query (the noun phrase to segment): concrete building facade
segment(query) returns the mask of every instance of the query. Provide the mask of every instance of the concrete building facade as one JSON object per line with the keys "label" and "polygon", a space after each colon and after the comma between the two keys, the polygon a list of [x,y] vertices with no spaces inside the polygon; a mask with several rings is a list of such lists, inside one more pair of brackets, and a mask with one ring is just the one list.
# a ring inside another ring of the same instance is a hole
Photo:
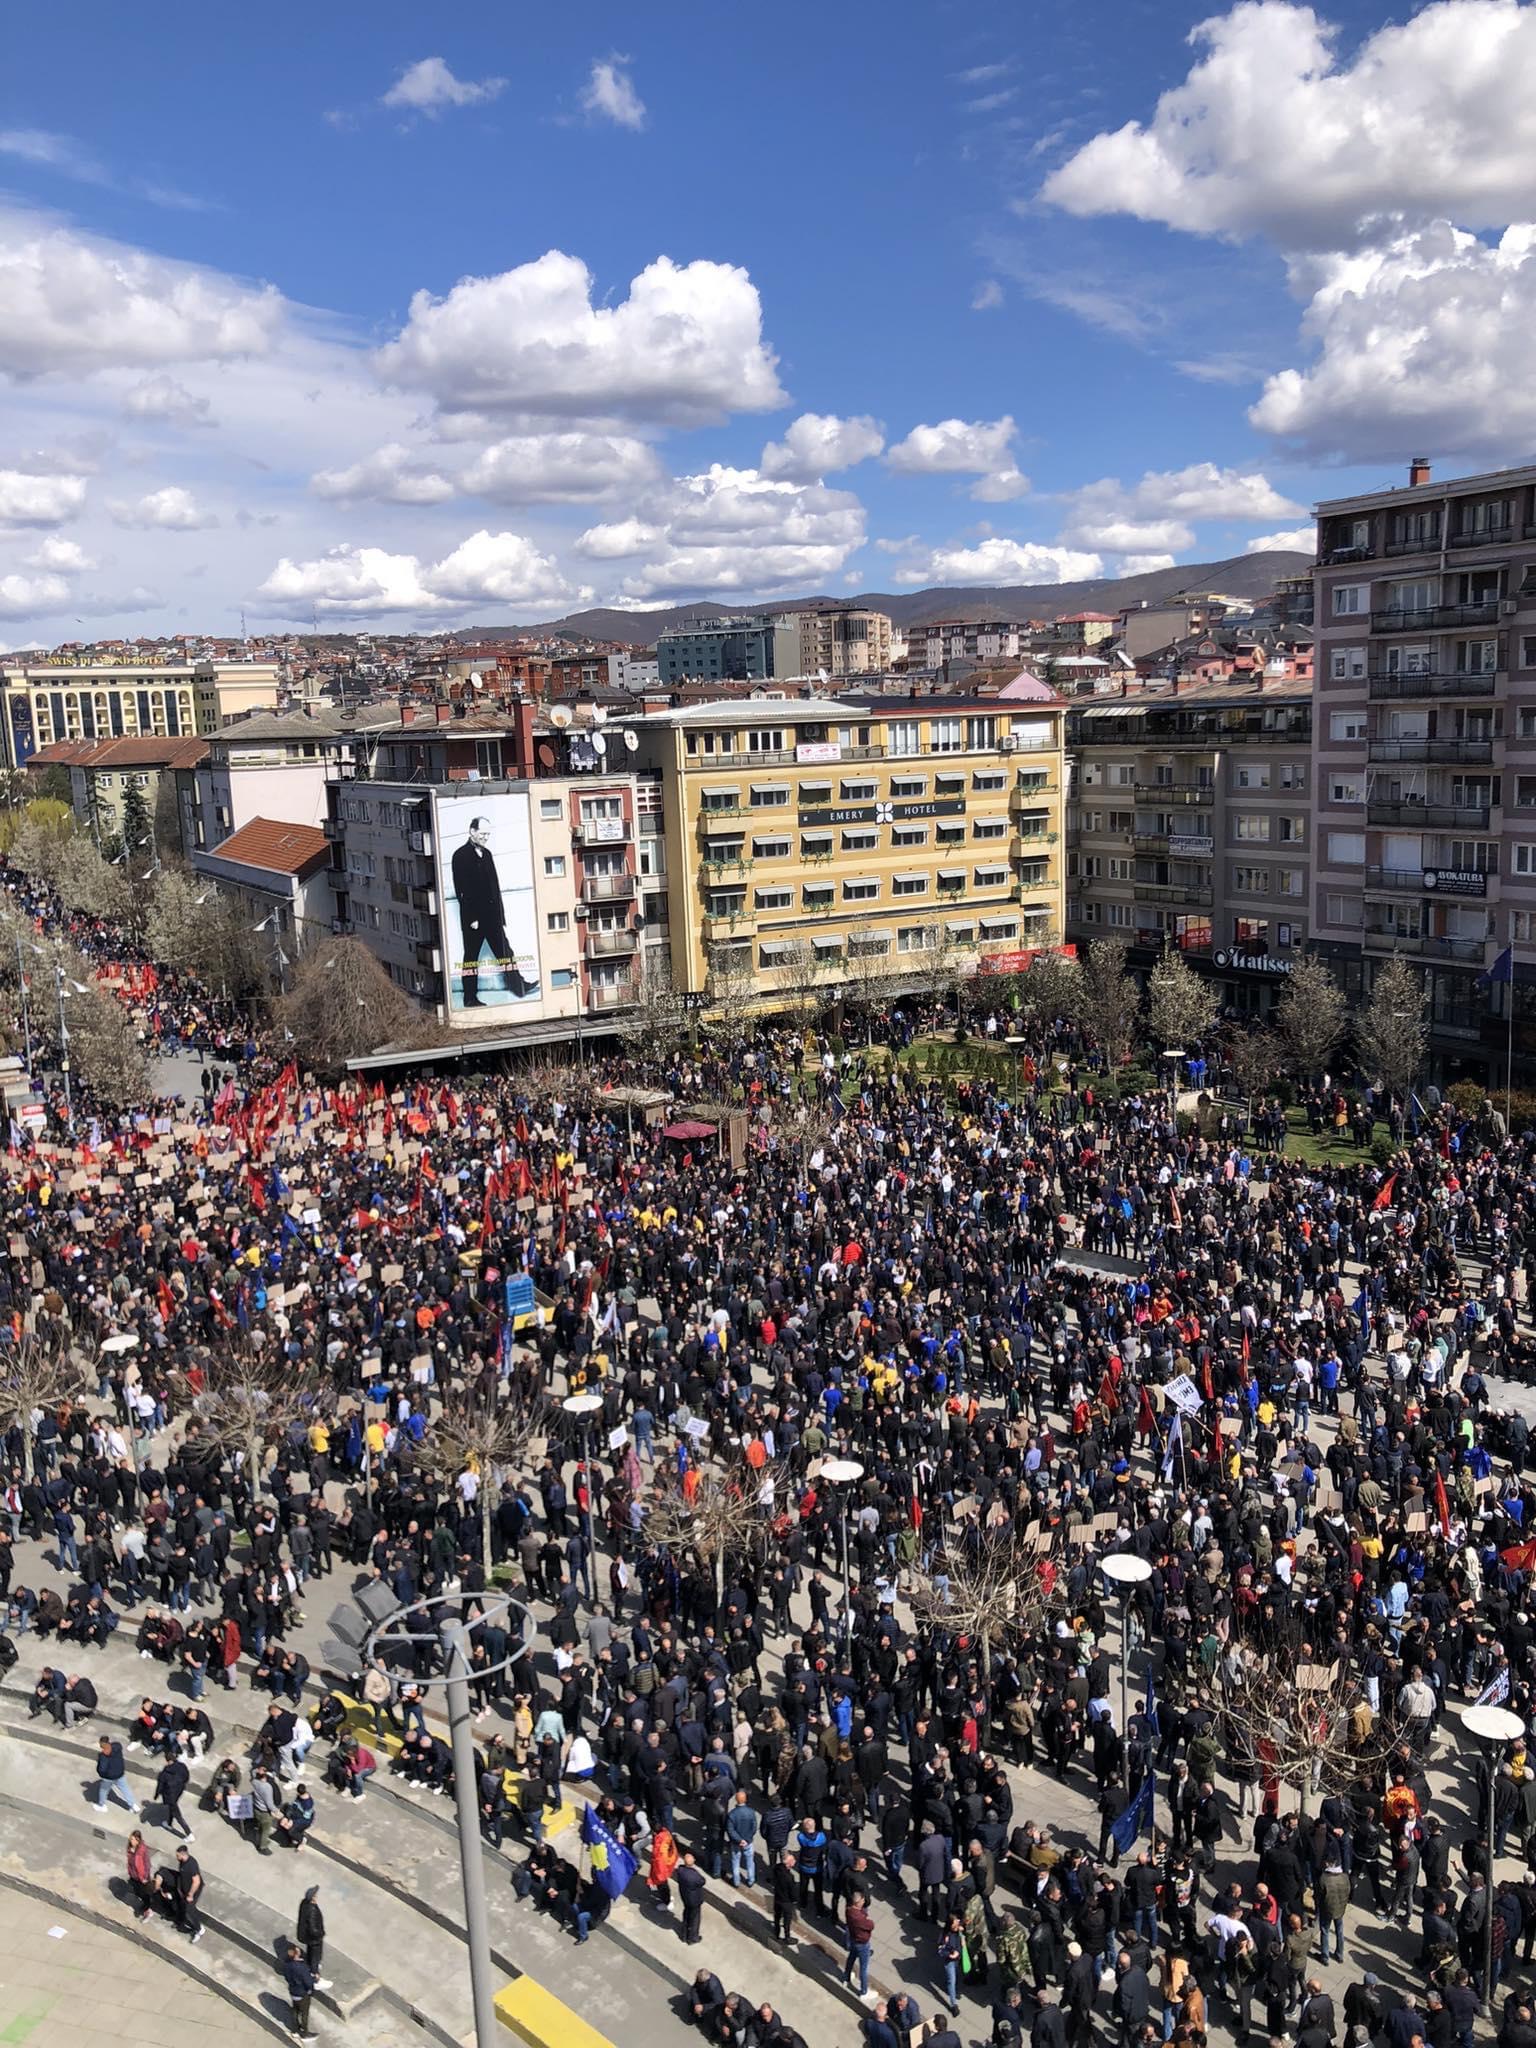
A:
{"label": "concrete building facade", "polygon": [[277,706],[279,671],[276,662],[244,661],[102,663],[61,657],[0,669],[0,741],[6,767],[20,767],[34,751],[57,741],[206,736],[249,712]]}
{"label": "concrete building facade", "polygon": [[[1399,953],[1424,970],[1435,1074],[1484,1078],[1502,1072],[1510,1001],[1517,1061],[1536,1062],[1536,465],[1435,483],[1428,463],[1414,462],[1405,487],[1320,504],[1315,603],[1317,710],[1314,751],[1318,833],[1313,921],[1319,945],[1352,993],[1364,993],[1383,959]],[[1480,989],[1477,977],[1505,945],[1512,948],[1514,984]]]}
{"label": "concrete building facade", "polygon": [[795,614],[800,628],[799,673],[805,676],[882,675],[890,668],[893,657],[891,620],[886,614],[851,605],[806,609]]}
{"label": "concrete building facade", "polygon": [[795,615],[725,617],[687,621],[657,635],[656,655],[660,684],[667,686],[691,679],[763,681],[802,674],[800,628]]}
{"label": "concrete building facade", "polygon": [[1072,705],[1067,714],[1067,743],[1075,778],[1067,818],[1067,935],[1075,941],[1117,936],[1129,942],[1131,964],[1145,971],[1167,947],[1219,982],[1224,1004],[1242,1014],[1267,1014],[1309,934],[1312,845],[1311,687],[1303,682],[1137,689]]}

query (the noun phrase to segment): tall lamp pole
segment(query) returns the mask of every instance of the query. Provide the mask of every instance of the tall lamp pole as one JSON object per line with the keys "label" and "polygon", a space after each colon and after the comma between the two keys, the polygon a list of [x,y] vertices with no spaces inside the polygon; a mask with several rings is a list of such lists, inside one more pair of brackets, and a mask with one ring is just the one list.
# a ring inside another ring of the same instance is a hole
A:
{"label": "tall lamp pole", "polygon": [[1120,1671],[1121,1741],[1126,1742],[1128,1730],[1129,1615],[1130,1599],[1135,1588],[1145,1583],[1152,1575],[1152,1566],[1145,1558],[1129,1553],[1115,1553],[1099,1559],[1101,1571],[1119,1588],[1121,1599],[1121,1615],[1122,1633]]}
{"label": "tall lamp pole", "polygon": [[33,1066],[33,1055],[28,998],[28,987],[22,954],[22,941],[19,929],[15,932],[15,940],[18,968],[18,983],[23,1024],[28,1078],[30,1083]]}
{"label": "tall lamp pole", "polygon": [[66,1099],[66,1124],[72,1135],[74,1127],[69,1049],[69,1035],[64,1008],[63,972],[60,964],[56,959],[55,966],[56,994],[61,1055],[60,1064]]}
{"label": "tall lamp pole", "polygon": [[1494,1899],[1495,1789],[1499,1759],[1505,1746],[1524,1735],[1524,1723],[1519,1716],[1503,1707],[1475,1704],[1461,1710],[1461,1724],[1477,1746],[1478,1754],[1487,1767],[1485,1824],[1486,1878],[1483,1975],[1483,2003],[1491,2012],[1493,2003],[1492,1967]]}
{"label": "tall lamp pole", "polygon": [[590,1607],[597,1607],[592,1515],[592,1474],[589,1443],[590,1419],[603,1408],[602,1397],[596,1393],[585,1392],[568,1396],[561,1403],[563,1411],[575,1417],[579,1425],[582,1464],[585,1473],[586,1491],[586,1506],[584,1516],[584,1534]]}
{"label": "tall lamp pole", "polygon": [[847,1509],[848,1489],[862,1479],[865,1467],[859,1461],[848,1458],[833,1458],[822,1461],[821,1478],[837,1489],[840,1511],[842,1566],[842,1634],[845,1641],[849,1630],[851,1590]]}
{"label": "tall lamp pole", "polygon": [[1169,1106],[1170,1124],[1176,1137],[1177,1133],[1177,1102],[1179,1063],[1185,1058],[1184,1048],[1170,1048],[1165,1050],[1162,1056],[1169,1064]]}

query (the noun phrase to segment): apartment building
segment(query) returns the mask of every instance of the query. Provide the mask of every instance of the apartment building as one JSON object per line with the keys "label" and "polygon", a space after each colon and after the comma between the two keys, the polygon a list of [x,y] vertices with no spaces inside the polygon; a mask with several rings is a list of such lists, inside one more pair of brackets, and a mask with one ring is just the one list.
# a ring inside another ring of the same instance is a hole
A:
{"label": "apartment building", "polygon": [[801,631],[795,614],[709,618],[686,621],[657,635],[656,654],[660,683],[666,687],[689,679],[755,681],[795,676],[801,673]]}
{"label": "apartment building", "polygon": [[973,970],[984,960],[1060,942],[1062,927],[1062,706],[1047,690],[1010,703],[933,697],[754,700],[693,705],[632,719],[637,766],[658,776],[664,816],[673,980],[682,991],[707,995],[746,983],[764,999],[834,991],[854,979],[917,977],[938,960]]}
{"label": "apartment building", "polygon": [[182,738],[212,734],[235,718],[278,703],[279,664],[252,660],[179,662],[149,658],[127,662],[101,662],[86,653],[0,667],[0,742],[6,767],[20,767],[37,749],[62,741],[98,741],[127,738]]}
{"label": "apartment building", "polygon": [[[1516,1057],[1536,1057],[1536,465],[1434,483],[1428,462],[1414,461],[1405,487],[1320,504],[1315,595],[1317,710],[1314,745],[1317,815],[1314,926],[1319,944],[1351,990],[1367,990],[1378,963],[1397,952],[1423,968],[1427,988],[1434,1072],[1442,1078],[1500,1072],[1512,998]],[[1505,944],[1513,948],[1514,984],[1480,990],[1478,976]]]}
{"label": "apartment building", "polygon": [[806,676],[882,675],[889,669],[893,658],[891,619],[883,613],[853,606],[828,606],[795,613],[800,632],[799,673]]}
{"label": "apartment building", "polygon": [[138,738],[99,742],[76,752],[68,764],[72,808],[80,823],[102,842],[120,837],[130,788],[138,791],[152,823],[159,817],[162,788],[173,787],[178,773],[193,772],[207,756],[207,742],[196,738]]}
{"label": "apartment building", "polygon": [[1074,705],[1067,711],[1067,744],[1075,776],[1067,819],[1067,936],[1075,941],[1118,935],[1129,943],[1132,964],[1145,971],[1168,946],[1218,982],[1224,1005],[1249,1016],[1268,1013],[1309,932],[1312,687],[1303,681],[1260,681],[1139,689]]}
{"label": "apartment building", "polygon": [[397,984],[457,1029],[499,1027],[507,1042],[556,1037],[611,1023],[638,999],[648,957],[665,952],[669,932],[659,783],[635,772],[622,734],[537,718],[531,705],[516,705],[506,714],[487,709],[459,718],[401,719],[331,775],[323,831],[331,846],[332,929],[360,938]]}
{"label": "apartment building", "polygon": [[399,712],[391,705],[343,712],[317,706],[286,712],[258,713],[240,718],[210,737],[198,758],[176,767],[176,803],[181,846],[187,858],[213,849],[257,819],[319,829],[327,813],[327,784],[335,772],[350,772],[355,758],[366,752],[370,734],[398,723]]}
{"label": "apartment building", "polygon": [[907,668],[940,671],[948,664],[973,664],[1016,659],[1027,646],[1030,632],[1028,625],[988,620],[944,620],[909,625],[907,632]]}

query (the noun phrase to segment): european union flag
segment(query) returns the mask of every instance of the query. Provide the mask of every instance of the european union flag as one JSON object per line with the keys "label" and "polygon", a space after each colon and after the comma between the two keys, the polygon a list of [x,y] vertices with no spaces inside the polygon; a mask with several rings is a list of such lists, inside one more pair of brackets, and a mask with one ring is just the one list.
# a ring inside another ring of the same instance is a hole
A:
{"label": "european union flag", "polygon": [[1153,1819],[1154,1785],[1154,1773],[1149,1769],[1144,1775],[1136,1794],[1124,1811],[1112,1825],[1111,1836],[1118,1853],[1123,1856],[1130,1851],[1143,1831],[1151,1831]]}
{"label": "european union flag", "polygon": [[618,1899],[638,1870],[637,1858],[613,1834],[599,1818],[589,1802],[584,1808],[581,1826],[581,1839],[589,1854],[592,1879],[610,1899]]}

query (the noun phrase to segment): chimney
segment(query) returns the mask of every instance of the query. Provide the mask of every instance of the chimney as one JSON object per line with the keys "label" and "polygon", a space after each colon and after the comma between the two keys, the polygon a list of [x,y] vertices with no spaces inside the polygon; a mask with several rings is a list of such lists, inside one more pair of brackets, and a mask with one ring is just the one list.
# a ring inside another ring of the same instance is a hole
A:
{"label": "chimney", "polygon": [[527,702],[519,702],[515,708],[515,738],[514,755],[516,763],[516,772],[519,777],[531,777],[537,772],[534,745],[534,706]]}
{"label": "chimney", "polygon": [[451,717],[451,707],[448,703],[439,702],[433,706],[436,724],[440,726],[449,722]]}
{"label": "chimney", "polygon": [[1408,475],[1409,488],[1421,487],[1429,484],[1431,480],[1431,465],[1429,459],[1422,457],[1415,457],[1410,460]]}

